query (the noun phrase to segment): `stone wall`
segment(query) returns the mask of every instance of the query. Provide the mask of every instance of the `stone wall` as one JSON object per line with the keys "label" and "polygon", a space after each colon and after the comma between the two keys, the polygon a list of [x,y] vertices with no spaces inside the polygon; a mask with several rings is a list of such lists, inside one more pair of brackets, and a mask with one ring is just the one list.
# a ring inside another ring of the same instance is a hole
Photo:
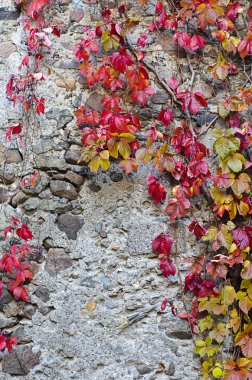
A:
{"label": "stone wall", "polygon": [[[145,178],[148,170],[142,167],[138,173],[125,176],[113,165],[106,175],[91,176],[78,160],[80,155],[79,134],[73,115],[73,110],[85,103],[92,108],[99,108],[99,94],[86,91],[76,76],[76,63],[72,52],[74,45],[80,38],[84,25],[92,26],[101,17],[100,10],[103,5],[114,7],[112,3],[75,0],[61,0],[55,11],[55,18],[65,23],[65,32],[54,42],[52,51],[46,57],[44,67],[46,81],[38,86],[38,94],[46,98],[46,114],[42,116],[40,126],[34,119],[34,130],[30,137],[32,150],[28,150],[14,142],[7,143],[4,139],[4,128],[18,121],[20,116],[7,100],[5,94],[5,86],[11,73],[16,71],[23,53],[21,33],[17,22],[18,14],[10,0],[1,0],[0,5],[1,32],[0,37],[0,101],[2,106],[0,112],[1,141],[0,146],[1,165],[0,178],[0,229],[2,233],[13,214],[22,215],[24,221],[28,221],[35,236],[34,245],[43,245],[43,252],[38,249],[32,260],[32,267],[35,277],[30,287],[30,303],[14,302],[6,290],[0,299],[0,326],[14,331],[19,343],[17,349],[3,358],[0,379],[53,380],[73,379],[86,380],[134,380],[138,379],[159,380],[200,380],[199,364],[193,353],[193,345],[188,324],[172,314],[170,310],[160,313],[160,305],[164,297],[176,300],[180,312],[184,312],[178,275],[167,280],[158,272],[158,261],[151,253],[151,242],[156,234],[166,229],[166,218],[160,217],[160,208],[151,202],[146,191]],[[170,76],[176,69],[174,45],[164,37],[148,56],[162,75]],[[178,223],[176,233],[178,237],[177,251],[179,255],[178,262],[182,275],[188,269],[186,259],[195,253],[194,239],[187,235],[187,221]],[[151,116],[155,116],[167,100],[167,95],[159,90],[153,98],[149,109],[139,109],[142,119],[147,122]],[[41,174],[34,190],[20,186],[20,179],[32,172],[31,168],[36,168]],[[146,16],[153,16],[155,2],[150,1],[145,11]],[[135,42],[137,34],[131,34],[131,43]],[[133,16],[138,11],[133,6],[131,11]]]}

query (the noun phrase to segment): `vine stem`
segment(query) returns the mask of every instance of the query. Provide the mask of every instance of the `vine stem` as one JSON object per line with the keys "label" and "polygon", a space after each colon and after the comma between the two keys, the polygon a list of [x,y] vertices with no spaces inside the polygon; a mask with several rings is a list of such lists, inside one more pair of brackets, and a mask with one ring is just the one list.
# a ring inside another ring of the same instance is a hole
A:
{"label": "vine stem", "polygon": [[174,223],[174,238],[175,256],[175,261],[177,269],[179,284],[182,294],[181,301],[182,299],[183,306],[187,314],[187,318],[193,340],[195,344],[195,340],[194,335],[190,322],[190,319],[188,315],[189,314],[186,303],[184,297],[184,287],[182,278],[181,273],[179,269],[178,256],[178,250],[177,235],[178,223],[176,220]]}

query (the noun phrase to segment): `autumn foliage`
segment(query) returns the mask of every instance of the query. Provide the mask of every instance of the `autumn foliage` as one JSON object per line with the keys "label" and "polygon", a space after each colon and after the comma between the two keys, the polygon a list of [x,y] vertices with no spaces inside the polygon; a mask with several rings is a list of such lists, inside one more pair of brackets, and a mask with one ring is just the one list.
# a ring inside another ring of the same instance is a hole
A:
{"label": "autumn foliage", "polygon": [[[152,164],[153,170],[146,179],[149,195],[161,211],[164,203],[164,214],[168,217],[167,233],[162,232],[154,238],[152,249],[160,261],[159,267],[165,278],[178,274],[174,258],[175,239],[170,236],[179,218],[190,217],[189,232],[195,236],[195,243],[205,248],[205,254],[196,257],[185,279],[183,291],[192,295],[192,310],[178,316],[187,320],[195,337],[195,351],[202,360],[202,378],[206,380],[214,378],[229,380],[252,380],[252,332],[251,327],[252,305],[252,262],[251,258],[252,228],[249,224],[252,207],[250,196],[251,188],[251,161],[252,127],[246,113],[252,105],[251,73],[247,69],[251,70],[252,42],[252,9],[247,1],[199,0],[183,0],[171,2],[156,2],[155,16],[149,26],[149,31],[141,34],[135,45],[131,44],[127,34],[143,21],[128,17],[127,3],[121,2],[113,12],[107,8],[103,10],[102,19],[93,30],[85,28],[81,39],[76,45],[73,53],[78,62],[78,72],[88,88],[97,89],[101,95],[101,112],[83,105],[75,111],[77,125],[81,130],[83,148],[81,160],[87,164],[92,172],[108,171],[112,162],[118,162],[119,167],[127,174],[137,170],[140,165]],[[39,65],[46,49],[50,49],[53,36],[60,36],[60,25],[47,23],[43,16],[50,4],[50,0],[34,0],[27,4],[24,25],[27,35],[28,54],[24,57],[20,66],[20,75],[12,75],[6,89],[8,98],[15,104],[21,104],[26,113],[32,111],[38,116],[44,113],[46,99],[37,97],[30,89],[45,79]],[[182,77],[174,73],[170,78],[161,79],[146,58],[149,36],[161,35],[165,32],[186,57],[191,75],[191,80],[185,84]],[[193,89],[195,73],[192,62],[195,56],[205,64],[204,75],[208,75],[214,88],[222,87],[225,91],[225,96],[217,99],[216,116],[207,126],[205,133],[209,139],[211,147],[205,145],[200,139],[201,135],[195,122],[198,115],[210,109],[205,93]],[[1,260],[2,270],[10,273],[14,271],[16,277],[8,285],[15,298],[28,299],[25,284],[31,277],[28,263],[23,262],[23,248],[13,244]],[[168,93],[170,100],[147,126],[142,123],[137,110],[147,106],[159,86]],[[194,202],[197,197],[206,201],[211,217],[208,223],[199,222],[194,216]],[[14,234],[25,242],[20,245],[27,248],[27,242],[32,236],[28,228],[13,221],[13,225],[6,231],[6,236]],[[10,142],[13,137],[22,136],[24,126],[18,124],[7,127],[6,137]],[[232,92],[231,80],[242,73],[247,77],[236,92]],[[170,305],[173,314],[178,315],[173,301],[166,297],[161,306],[162,313]],[[208,65],[204,59],[204,53],[214,49],[214,63]],[[225,344],[233,340],[233,345],[227,351]],[[178,112],[183,121],[175,123]],[[139,5],[144,7],[147,1],[140,0]],[[30,56],[35,57],[35,66],[31,63]],[[3,337],[3,346],[9,344]],[[25,5],[22,1],[16,0],[17,4]]]}
{"label": "autumn foliage", "polygon": [[[186,55],[192,76],[190,84],[186,88],[177,75],[161,81],[154,69],[145,59],[147,48],[148,34],[143,32],[134,46],[129,43],[128,32],[142,20],[129,19],[125,3],[113,12],[104,8],[102,21],[98,23],[95,30],[85,29],[82,40],[77,44],[74,53],[79,63],[79,74],[85,78],[86,87],[95,87],[104,95],[101,101],[103,108],[101,112],[81,106],[75,113],[78,125],[81,129],[83,147],[82,158],[89,166],[91,171],[97,173],[99,169],[106,171],[116,159],[126,175],[138,169],[139,165],[152,163],[154,171],[147,176],[148,192],[155,204],[161,205],[165,202],[164,213],[168,215],[168,232],[159,234],[153,241],[152,249],[160,261],[160,269],[165,277],[174,276],[177,270],[172,258],[174,241],[169,235],[170,228],[179,217],[192,216],[188,231],[194,234],[197,241],[206,246],[206,254],[196,257],[185,280],[184,291],[192,293],[193,310],[179,317],[188,319],[192,332],[201,336],[195,343],[195,351],[202,359],[203,379],[220,378],[229,380],[252,379],[252,335],[251,331],[252,289],[252,265],[250,252],[252,237],[252,227],[247,224],[252,211],[252,204],[250,199],[251,181],[250,176],[252,164],[250,158],[252,127],[245,115],[252,102],[251,78],[234,94],[226,90],[226,97],[218,100],[218,113],[208,129],[212,126],[213,130],[207,132],[214,140],[210,151],[198,138],[198,130],[195,124],[195,115],[209,108],[205,94],[193,89],[194,74],[191,60],[196,51],[199,58],[211,44],[217,45],[216,63],[205,68],[214,82],[225,87],[232,76],[239,74],[252,55],[252,12],[245,2],[185,0],[168,5],[164,2],[156,2],[156,15],[149,25],[149,35],[168,30],[172,38]],[[170,94],[171,104],[165,106],[145,130],[145,143],[140,142],[139,137],[143,130],[142,122],[134,111],[134,103],[137,108],[147,106],[150,98],[155,94],[157,88],[150,79],[150,73],[153,80]],[[193,201],[195,197],[204,197],[212,211],[212,222],[204,225],[193,218]],[[229,336],[234,337],[234,351],[223,357],[222,348]],[[174,125],[175,113],[178,106],[184,119],[184,123]],[[174,304],[166,297],[161,306],[161,311]],[[241,34],[237,31],[236,22],[243,20],[243,29],[247,32]],[[105,54],[103,58],[94,59],[102,47]],[[172,194],[166,188],[167,180],[172,184]],[[210,158],[213,154],[216,158],[214,171]],[[143,7],[147,1],[139,1]]]}

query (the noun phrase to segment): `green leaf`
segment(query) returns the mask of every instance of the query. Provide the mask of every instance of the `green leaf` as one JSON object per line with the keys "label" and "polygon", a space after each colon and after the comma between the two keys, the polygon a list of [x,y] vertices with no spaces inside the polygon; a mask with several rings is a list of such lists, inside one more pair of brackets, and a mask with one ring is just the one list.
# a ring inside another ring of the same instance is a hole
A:
{"label": "green leaf", "polygon": [[214,321],[212,317],[210,316],[205,317],[204,319],[200,320],[199,325],[200,331],[203,332],[208,329],[208,330],[211,329],[212,326]]}
{"label": "green leaf", "polygon": [[103,42],[103,47],[105,51],[106,52],[113,48],[116,50],[117,49],[119,45],[120,37],[114,34],[110,35],[110,31],[106,30],[108,31],[103,32],[101,38],[101,39]]}
{"label": "green leaf", "polygon": [[228,159],[228,167],[233,171],[236,173],[240,172],[242,169],[244,162],[245,164],[245,159],[241,154],[237,153],[235,153],[232,157]]}
{"label": "green leaf", "polygon": [[222,158],[226,157],[229,153],[230,148],[228,139],[223,138],[219,138],[214,144],[214,149],[218,154],[221,158]]}
{"label": "green leaf", "polygon": [[217,235],[218,231],[216,227],[212,226],[207,230],[207,231],[205,235],[202,238],[203,241],[212,241],[216,239],[217,237]]}
{"label": "green leaf", "polygon": [[222,101],[223,102],[219,102],[218,108],[219,114],[223,119],[226,119],[230,112],[230,105],[227,104]]}

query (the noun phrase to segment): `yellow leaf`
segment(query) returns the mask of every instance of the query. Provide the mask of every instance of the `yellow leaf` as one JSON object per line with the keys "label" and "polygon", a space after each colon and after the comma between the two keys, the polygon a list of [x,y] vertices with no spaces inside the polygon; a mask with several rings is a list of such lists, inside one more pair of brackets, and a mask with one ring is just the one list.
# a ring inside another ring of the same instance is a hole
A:
{"label": "yellow leaf", "polygon": [[107,144],[110,154],[112,157],[117,159],[118,157],[118,141],[112,138],[108,140]]}
{"label": "yellow leaf", "polygon": [[250,261],[249,260],[245,260],[243,264],[243,268],[241,272],[241,276],[243,279],[250,280],[252,279],[252,265]]}
{"label": "yellow leaf", "polygon": [[118,136],[121,138],[122,138],[127,141],[131,141],[130,142],[135,140],[136,137],[132,134],[130,133],[122,133]]}
{"label": "yellow leaf", "polygon": [[95,173],[97,173],[100,165],[100,157],[98,156],[94,157],[90,162],[90,170]]}
{"label": "yellow leaf", "polygon": [[233,286],[225,286],[222,291],[222,297],[224,305],[229,306],[234,302],[236,294],[235,290]]}
{"label": "yellow leaf", "polygon": [[105,159],[100,159],[100,164],[103,170],[104,171],[108,170],[108,169],[110,166],[110,161]]}
{"label": "yellow leaf", "polygon": [[126,159],[130,156],[131,152],[130,146],[129,146],[127,142],[120,141],[118,146],[119,152],[124,159]]}
{"label": "yellow leaf", "polygon": [[104,150],[99,153],[100,158],[104,160],[108,160],[109,158],[109,151],[108,150]]}
{"label": "yellow leaf", "polygon": [[214,370],[212,372],[214,378],[219,378],[223,376],[223,373],[221,369],[217,367],[218,368],[214,368]]}

